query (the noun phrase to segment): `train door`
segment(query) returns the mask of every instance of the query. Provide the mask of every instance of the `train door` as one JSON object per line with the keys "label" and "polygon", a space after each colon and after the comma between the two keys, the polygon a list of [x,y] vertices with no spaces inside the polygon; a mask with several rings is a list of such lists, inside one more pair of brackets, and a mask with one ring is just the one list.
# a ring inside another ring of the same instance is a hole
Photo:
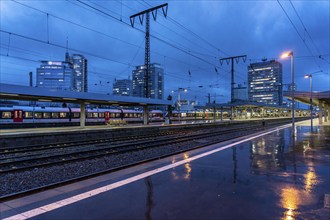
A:
{"label": "train door", "polygon": [[14,112],[13,122],[23,122],[23,111],[21,110],[16,110],[12,111]]}
{"label": "train door", "polygon": [[105,121],[106,122],[108,122],[110,119],[110,112],[109,111],[105,111],[104,115]]}

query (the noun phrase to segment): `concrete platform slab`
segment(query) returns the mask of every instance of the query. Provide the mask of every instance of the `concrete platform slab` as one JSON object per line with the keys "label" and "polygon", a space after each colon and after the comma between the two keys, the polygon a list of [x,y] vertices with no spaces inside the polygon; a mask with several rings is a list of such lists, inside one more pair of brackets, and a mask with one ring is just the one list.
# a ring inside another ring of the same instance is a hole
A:
{"label": "concrete platform slab", "polygon": [[[76,186],[72,187],[75,193],[63,194],[59,197],[48,197],[41,201],[9,210],[1,211],[1,218],[15,217],[22,218],[27,215],[33,219],[330,219],[330,209],[324,208],[324,194],[330,194],[330,124],[319,125],[314,123],[313,131],[310,130],[309,121],[297,123],[297,127],[294,131],[296,137],[292,137],[292,129],[288,126],[282,129],[276,129],[272,132],[257,135],[246,140],[235,140],[236,144],[224,143],[188,152],[154,162],[120,171],[100,177],[100,182],[90,181],[88,186],[80,188]],[[70,192],[69,188],[63,191]]]}

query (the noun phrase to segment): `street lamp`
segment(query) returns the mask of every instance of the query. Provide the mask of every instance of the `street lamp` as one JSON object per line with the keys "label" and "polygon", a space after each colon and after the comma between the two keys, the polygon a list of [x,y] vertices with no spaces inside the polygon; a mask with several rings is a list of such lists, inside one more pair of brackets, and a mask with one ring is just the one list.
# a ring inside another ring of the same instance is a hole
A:
{"label": "street lamp", "polygon": [[286,58],[290,56],[291,58],[291,77],[292,75],[291,90],[292,106],[292,127],[293,131],[292,133],[294,137],[295,133],[295,124],[294,111],[295,107],[294,98],[294,92],[295,88],[294,83],[294,55],[292,50],[291,52],[287,52],[282,54],[281,57],[282,59]]}
{"label": "street lamp", "polygon": [[179,89],[175,91],[173,90],[172,89],[172,93],[177,92],[178,92],[178,101],[177,99],[178,105],[178,119],[180,123],[181,121],[181,114],[180,110],[181,106],[180,97],[180,93],[181,91],[185,92],[189,91],[185,88],[177,88]]}
{"label": "street lamp", "polygon": [[311,132],[313,129],[313,123],[312,112],[313,108],[312,101],[312,74],[307,74],[303,77],[305,78],[309,78],[310,80],[310,111],[311,127]]}

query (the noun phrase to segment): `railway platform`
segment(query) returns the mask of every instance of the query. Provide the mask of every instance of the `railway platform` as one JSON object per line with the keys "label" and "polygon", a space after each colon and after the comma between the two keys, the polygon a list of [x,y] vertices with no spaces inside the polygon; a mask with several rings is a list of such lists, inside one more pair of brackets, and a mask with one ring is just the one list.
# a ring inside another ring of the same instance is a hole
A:
{"label": "railway platform", "polygon": [[[150,127],[168,125],[163,122],[151,122],[147,125],[144,125],[140,123],[136,123],[123,125],[113,125],[115,126],[103,124],[101,125],[92,125],[83,127],[77,126],[50,127],[30,128],[18,128],[4,129],[0,129],[0,136],[3,135],[14,135],[21,134],[38,133],[43,134],[41,133],[60,132],[85,131],[98,129],[97,130],[113,129],[124,128],[129,128]],[[203,123],[214,122],[210,120],[203,120],[193,121],[193,120],[188,122],[184,121],[180,122],[176,121],[173,121],[171,125],[188,124]]]}
{"label": "railway platform", "polygon": [[[16,135],[23,134],[43,134],[47,133],[66,132],[82,131],[95,130],[105,130],[109,129],[128,128],[156,127],[160,126],[164,126],[173,125],[171,126],[180,125],[200,124],[207,123],[227,123],[231,122],[232,123],[248,121],[254,121],[261,120],[261,118],[255,118],[253,119],[242,119],[230,121],[230,119],[225,119],[221,120],[217,118],[215,122],[213,119],[196,120],[181,120],[183,121],[174,120],[169,124],[162,122],[154,122],[150,121],[148,125],[144,125],[140,123],[135,123],[117,126],[105,125],[107,124],[99,125],[92,125],[83,127],[77,126],[73,126],[51,127],[29,128],[20,128],[0,129],[0,136]],[[277,118],[267,118],[264,120],[271,120]]]}
{"label": "railway platform", "polygon": [[315,119],[312,132],[309,120],[296,123],[296,129],[292,130],[291,125],[286,125],[259,132],[255,134],[212,145],[132,167],[90,179],[1,203],[1,219],[149,219],[326,219],[330,219],[330,208],[326,208],[327,198],[330,193],[330,126],[329,122],[320,125]]}

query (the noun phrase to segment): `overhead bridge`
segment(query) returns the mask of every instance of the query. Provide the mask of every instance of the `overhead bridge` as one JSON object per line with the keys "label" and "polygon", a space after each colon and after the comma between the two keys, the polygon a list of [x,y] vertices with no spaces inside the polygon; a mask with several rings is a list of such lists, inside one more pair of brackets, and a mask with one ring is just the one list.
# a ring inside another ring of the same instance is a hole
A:
{"label": "overhead bridge", "polygon": [[144,112],[143,116],[144,118],[144,124],[148,124],[148,106],[165,106],[173,104],[171,101],[165,100],[136,97],[124,96],[119,96],[103,94],[95,93],[84,92],[62,91],[51,89],[42,88],[17,85],[6,84],[0,83],[0,99],[15,100],[39,101],[48,102],[63,102],[76,103],[80,104],[80,126],[83,127],[85,126],[85,109],[86,104],[106,105],[121,106],[143,106]]}

